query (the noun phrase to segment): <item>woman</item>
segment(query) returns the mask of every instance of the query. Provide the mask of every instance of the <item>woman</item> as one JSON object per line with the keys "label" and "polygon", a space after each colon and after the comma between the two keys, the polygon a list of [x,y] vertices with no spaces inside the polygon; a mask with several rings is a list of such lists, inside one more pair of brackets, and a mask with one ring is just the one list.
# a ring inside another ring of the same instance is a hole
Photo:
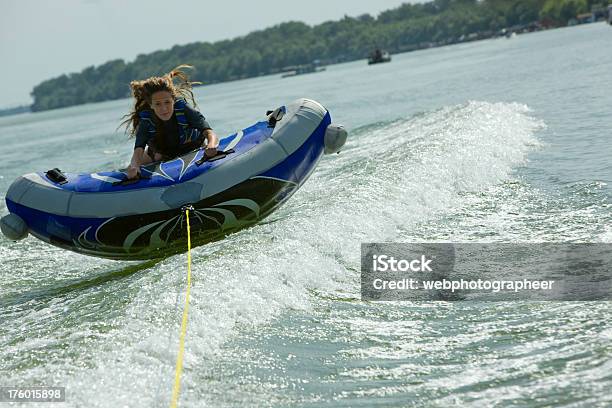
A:
{"label": "woman", "polygon": [[[136,137],[134,150],[127,173],[128,178],[132,179],[138,177],[140,173],[140,166],[154,161],[168,160],[198,148],[204,145],[206,156],[213,157],[217,154],[218,139],[203,115],[185,101],[189,98],[195,107],[196,106],[192,90],[192,83],[181,69],[192,67],[187,65],[181,65],[162,77],[151,77],[147,79],[138,81],[132,81],[130,85],[135,101],[134,109],[122,124],[126,124],[130,134]],[[173,83],[176,77],[178,84]]]}

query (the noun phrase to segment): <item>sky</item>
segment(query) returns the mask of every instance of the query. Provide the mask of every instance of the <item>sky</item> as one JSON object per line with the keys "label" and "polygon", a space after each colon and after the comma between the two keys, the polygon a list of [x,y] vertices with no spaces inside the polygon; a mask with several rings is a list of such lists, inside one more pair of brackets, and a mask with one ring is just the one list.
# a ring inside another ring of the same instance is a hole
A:
{"label": "sky", "polygon": [[286,21],[301,21],[310,25],[341,19],[344,15],[355,16],[368,13],[375,17],[382,11],[416,0],[318,0],[281,2],[277,0],[222,0],[215,2],[200,0],[167,1],[153,0],[146,1],[122,0],[67,0],[57,1],[35,0],[0,0],[0,109],[32,103],[30,93],[33,87],[42,81],[65,73],[78,72],[91,65],[99,65],[109,60],[121,58],[128,62],[133,61],[137,55],[171,47],[175,45],[203,41],[212,42],[236,37]]}

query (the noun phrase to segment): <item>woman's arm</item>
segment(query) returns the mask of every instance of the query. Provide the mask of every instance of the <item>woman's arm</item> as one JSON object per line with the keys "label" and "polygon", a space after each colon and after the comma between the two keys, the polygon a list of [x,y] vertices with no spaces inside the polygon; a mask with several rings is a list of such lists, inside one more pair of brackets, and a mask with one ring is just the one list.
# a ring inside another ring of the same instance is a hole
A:
{"label": "woman's arm", "polygon": [[202,134],[207,141],[206,145],[204,146],[205,150],[206,157],[214,157],[217,152],[217,148],[219,144],[219,141],[217,136],[212,129],[203,129]]}
{"label": "woman's arm", "polygon": [[144,148],[140,147],[135,148],[129,165],[127,170],[127,175],[129,179],[135,178],[139,175],[140,171],[140,167],[144,160],[143,155],[144,157]]}
{"label": "woman's arm", "polygon": [[141,120],[135,133],[135,143],[132,157],[127,170],[127,175],[129,179],[133,179],[139,176],[141,165],[151,162],[151,158],[145,151],[148,142],[151,138],[151,135],[149,122],[142,122]]}
{"label": "woman's arm", "polygon": [[189,104],[185,104],[184,110],[185,116],[189,124],[194,128],[201,129],[202,140],[207,140],[206,144],[201,146],[205,149],[205,153],[207,157],[212,157],[216,155],[219,141],[217,136],[202,114],[202,113],[192,107]]}

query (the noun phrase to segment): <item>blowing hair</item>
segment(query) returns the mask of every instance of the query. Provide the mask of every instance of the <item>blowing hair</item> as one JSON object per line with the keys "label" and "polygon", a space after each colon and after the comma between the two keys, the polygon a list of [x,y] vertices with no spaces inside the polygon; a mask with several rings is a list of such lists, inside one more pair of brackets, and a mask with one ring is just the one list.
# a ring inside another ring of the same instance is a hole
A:
{"label": "blowing hair", "polygon": [[193,106],[197,107],[192,89],[193,85],[202,83],[200,82],[191,82],[188,76],[182,69],[193,69],[193,66],[184,64],[176,67],[168,73],[162,76],[156,76],[141,80],[135,80],[130,83],[130,87],[135,100],[133,110],[122,118],[125,119],[120,123],[119,127],[126,125],[126,132],[133,136],[140,122],[140,113],[151,108],[152,95],[157,92],[162,91],[166,91],[170,93],[174,99],[181,98],[191,101]]}

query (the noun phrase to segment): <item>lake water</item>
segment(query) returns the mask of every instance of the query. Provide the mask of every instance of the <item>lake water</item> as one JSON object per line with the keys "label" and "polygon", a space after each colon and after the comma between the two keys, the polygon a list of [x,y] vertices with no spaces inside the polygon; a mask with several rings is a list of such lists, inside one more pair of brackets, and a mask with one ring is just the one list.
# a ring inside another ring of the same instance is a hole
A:
{"label": "lake water", "polygon": [[[200,108],[221,137],[261,119],[265,111],[302,96],[316,99],[329,109],[335,122],[344,123],[351,133],[342,154],[325,157],[307,183],[284,206],[259,225],[193,250],[193,283],[180,406],[284,406],[325,407],[388,406],[608,407],[612,405],[612,331],[610,302],[361,302],[360,297],[360,244],[364,242],[612,242],[612,52],[612,28],[602,23],[394,55],[392,63],[368,66],[364,60],[327,67],[325,72],[282,79],[270,76],[198,88],[196,93]],[[13,243],[0,238],[0,386],[55,385],[67,388],[66,407],[168,406],[171,395],[186,274],[186,254],[151,263],[119,262],[86,257],[52,247],[33,238]],[[58,167],[70,173],[117,168],[128,162],[133,142],[115,128],[131,103],[127,99],[39,113],[0,117],[0,195],[4,196],[11,182],[21,174]],[[2,201],[0,215],[8,213]]]}

